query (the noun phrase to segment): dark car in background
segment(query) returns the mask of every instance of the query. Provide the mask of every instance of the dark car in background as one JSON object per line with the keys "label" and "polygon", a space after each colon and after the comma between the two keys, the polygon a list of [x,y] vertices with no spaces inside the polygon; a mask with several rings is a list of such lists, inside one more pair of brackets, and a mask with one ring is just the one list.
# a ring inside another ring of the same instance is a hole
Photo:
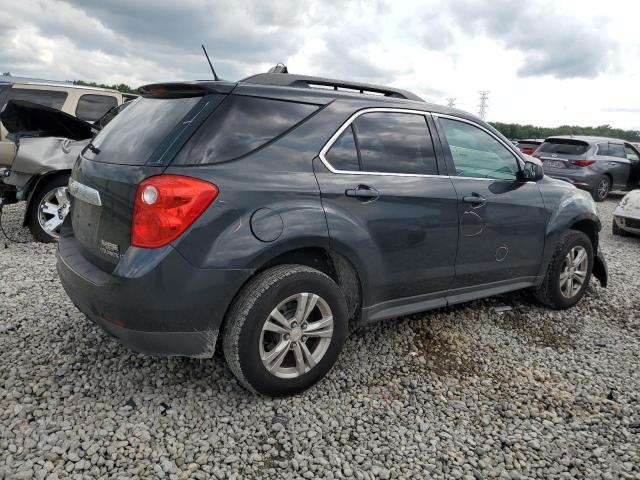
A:
{"label": "dark car in background", "polygon": [[543,140],[539,139],[526,139],[524,140],[517,140],[516,146],[521,152],[527,155],[532,155],[543,142]]}
{"label": "dark car in background", "polygon": [[551,177],[565,181],[590,192],[595,201],[601,202],[606,199],[611,190],[629,190],[638,187],[638,181],[640,177],[640,153],[631,143],[617,139],[600,137],[580,136],[554,136],[546,139],[533,155],[543,162],[545,173]]}
{"label": "dark car in background", "polygon": [[154,354],[211,357],[219,340],[229,366],[242,386],[273,397],[301,392],[321,379],[336,361],[347,335],[349,322],[364,324],[530,287],[545,306],[568,309],[582,298],[592,273],[606,286],[608,272],[597,241],[601,225],[590,195],[567,184],[544,176],[539,160],[524,156],[490,125],[464,112],[427,103],[410,92],[377,86],[280,73],[257,75],[235,83],[220,81],[150,85],[141,88],[142,97],[109,123],[80,154],[69,181],[72,205],[59,237],[57,267],[64,289],[77,307],[96,323],[134,350]]}

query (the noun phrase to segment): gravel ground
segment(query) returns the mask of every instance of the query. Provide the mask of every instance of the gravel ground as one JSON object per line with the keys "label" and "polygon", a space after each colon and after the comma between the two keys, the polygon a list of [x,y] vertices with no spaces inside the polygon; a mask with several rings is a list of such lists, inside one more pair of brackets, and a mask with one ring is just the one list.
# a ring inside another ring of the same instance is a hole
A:
{"label": "gravel ground", "polygon": [[[611,237],[611,214],[619,197],[599,205],[604,227],[601,239],[611,273],[610,287],[605,290],[592,283],[586,298],[571,311],[557,312],[539,308],[527,293],[516,293],[380,324],[353,332],[336,367],[320,385],[296,398],[274,400],[253,396],[238,385],[219,355],[212,360],[152,358],[130,352],[83,318],[66,297],[55,274],[53,245],[0,243],[0,478],[411,478],[640,478],[640,239]],[[4,221],[13,236],[31,240],[25,230],[17,227],[22,208],[7,208]]]}

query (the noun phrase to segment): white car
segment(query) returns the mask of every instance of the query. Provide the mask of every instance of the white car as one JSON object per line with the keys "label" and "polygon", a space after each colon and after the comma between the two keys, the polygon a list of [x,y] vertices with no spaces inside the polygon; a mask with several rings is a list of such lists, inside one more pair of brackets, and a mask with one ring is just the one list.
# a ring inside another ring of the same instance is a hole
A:
{"label": "white car", "polygon": [[615,235],[625,236],[629,233],[640,235],[640,189],[636,189],[625,195],[614,211],[614,218],[612,226],[612,233]]}

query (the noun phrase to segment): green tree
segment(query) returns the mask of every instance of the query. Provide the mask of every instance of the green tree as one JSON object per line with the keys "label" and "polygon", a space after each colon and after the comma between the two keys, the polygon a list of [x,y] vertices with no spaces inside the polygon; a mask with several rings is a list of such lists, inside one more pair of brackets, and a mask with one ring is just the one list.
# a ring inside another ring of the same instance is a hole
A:
{"label": "green tree", "polygon": [[81,80],[74,80],[73,84],[77,85],[95,87],[116,90],[123,93],[134,94],[138,94],[138,88],[135,89],[123,83],[110,85],[102,84],[94,82],[89,82]]}
{"label": "green tree", "polygon": [[616,128],[606,124],[595,127],[586,127],[574,125],[564,125],[552,128],[535,126],[530,124],[525,125],[512,123],[490,122],[495,128],[508,138],[513,139],[545,138],[550,136],[559,135],[578,135],[601,136],[622,139],[628,141],[640,141],[640,130],[627,130]]}

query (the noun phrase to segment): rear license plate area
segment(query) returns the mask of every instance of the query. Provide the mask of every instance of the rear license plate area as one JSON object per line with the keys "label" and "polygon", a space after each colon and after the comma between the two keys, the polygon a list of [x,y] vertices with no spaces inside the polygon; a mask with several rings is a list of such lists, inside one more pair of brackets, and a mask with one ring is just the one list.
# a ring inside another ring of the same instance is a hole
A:
{"label": "rear license plate area", "polygon": [[562,161],[558,160],[543,160],[543,166],[552,168],[563,169],[566,167],[566,163]]}

